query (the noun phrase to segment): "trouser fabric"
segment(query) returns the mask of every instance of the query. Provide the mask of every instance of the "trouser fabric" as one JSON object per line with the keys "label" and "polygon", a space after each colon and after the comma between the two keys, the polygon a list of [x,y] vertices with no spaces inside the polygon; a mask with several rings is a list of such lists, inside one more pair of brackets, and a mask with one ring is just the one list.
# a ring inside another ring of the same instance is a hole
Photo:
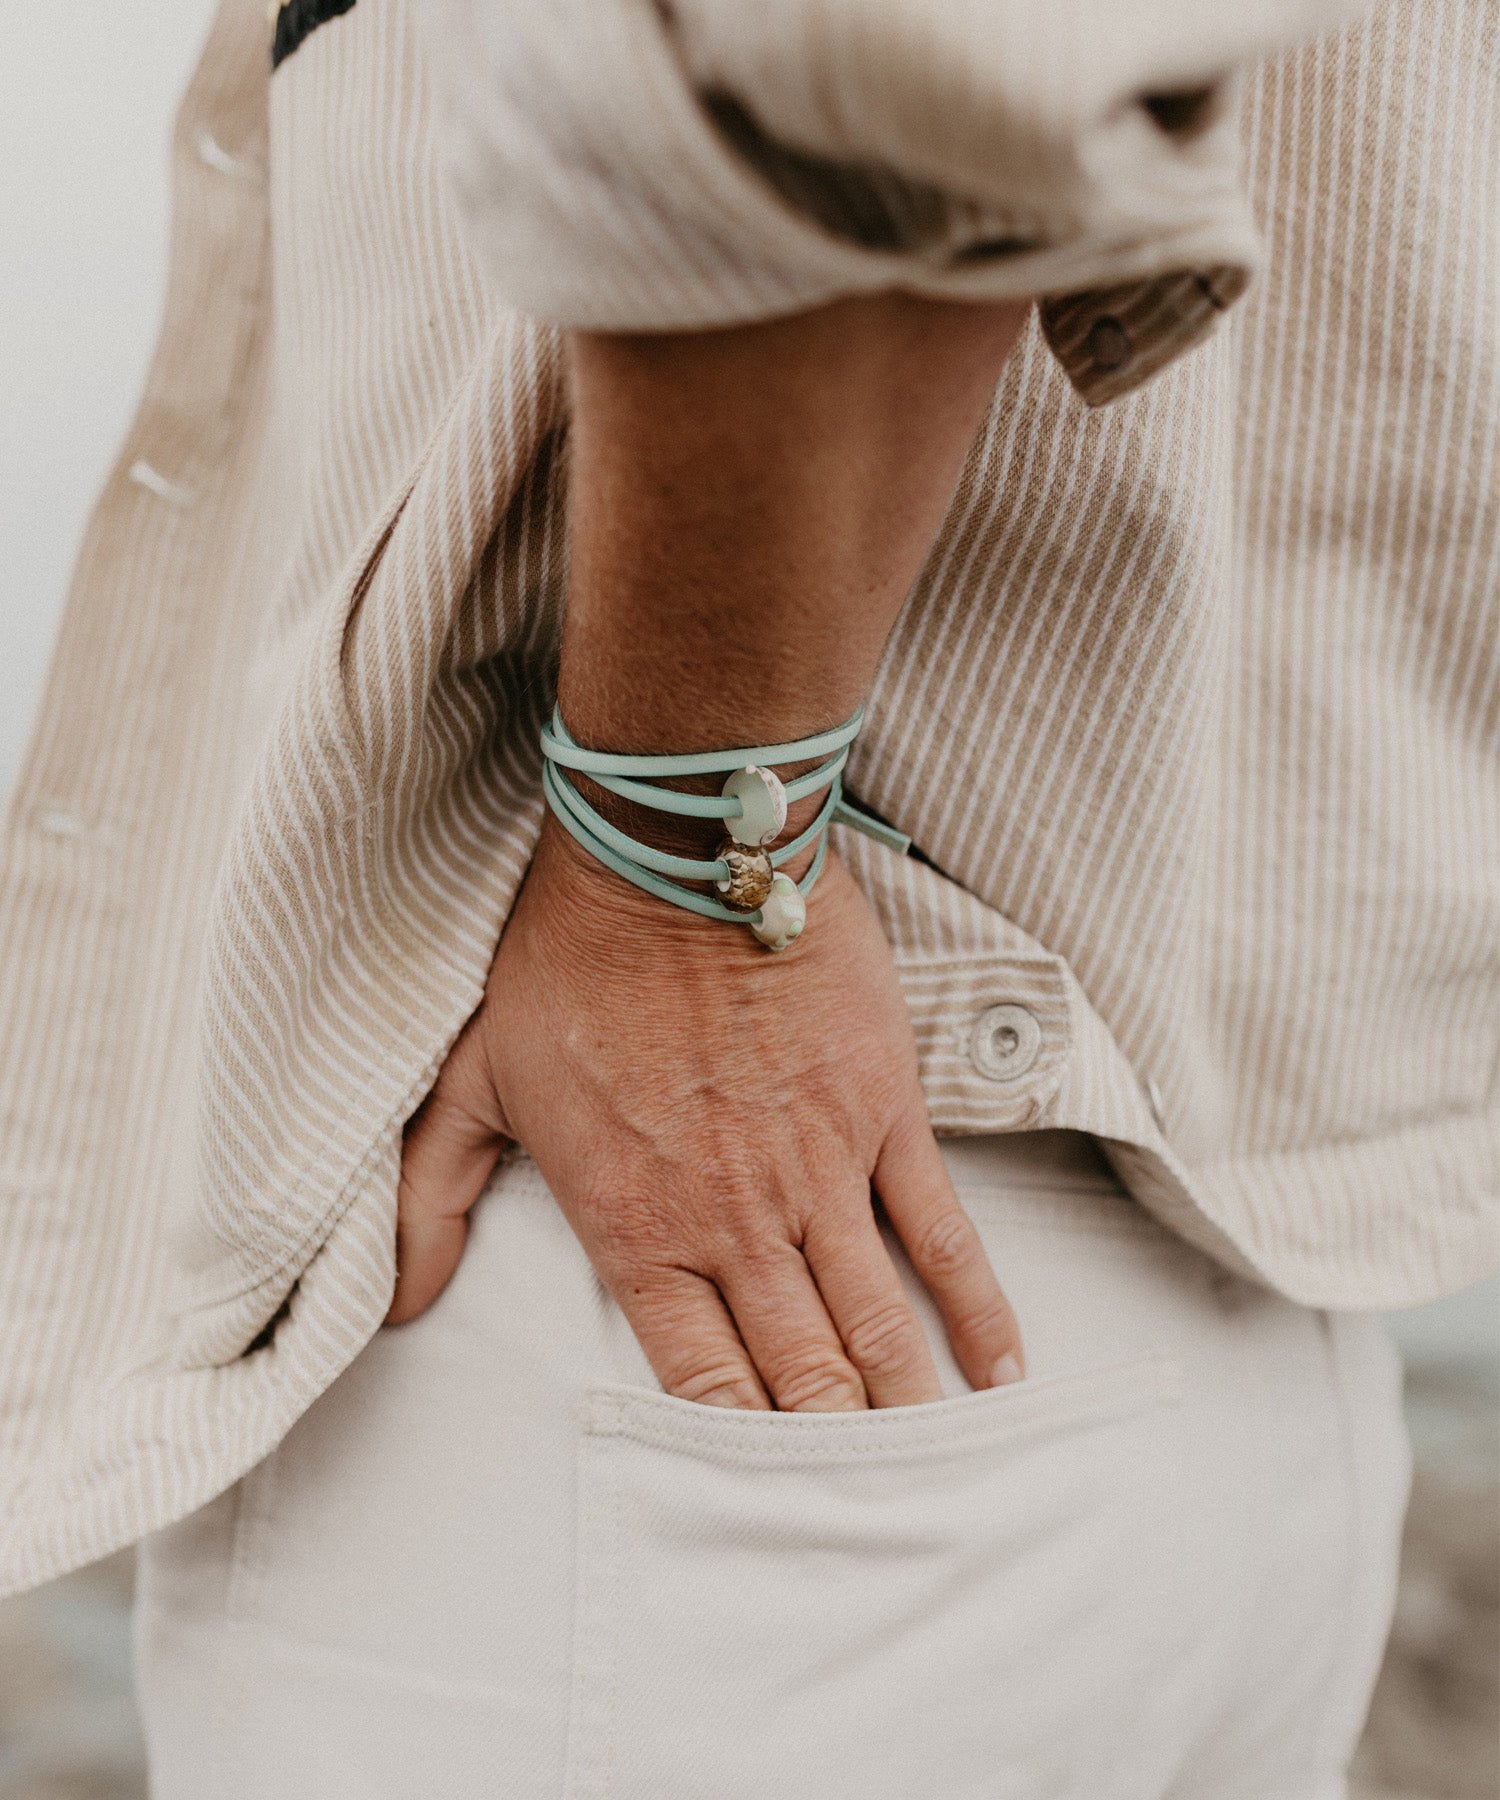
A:
{"label": "trouser fabric", "polygon": [[945,1158],[1023,1326],[1029,1374],[1017,1387],[971,1393],[946,1350],[935,1312],[888,1237],[933,1342],[948,1398],[927,1406],[850,1415],[732,1414],[665,1397],[531,1162],[503,1165],[477,1209],[461,1269],[428,1315],[379,1336],[268,1457],[230,1491],[142,1547],[136,1656],[155,1800],[917,1800],[1338,1800],[1388,1628],[1408,1468],[1396,1359],[1376,1320],[1308,1310],[1229,1274],[1139,1211],[1087,1138],[1046,1133],[945,1142]]}

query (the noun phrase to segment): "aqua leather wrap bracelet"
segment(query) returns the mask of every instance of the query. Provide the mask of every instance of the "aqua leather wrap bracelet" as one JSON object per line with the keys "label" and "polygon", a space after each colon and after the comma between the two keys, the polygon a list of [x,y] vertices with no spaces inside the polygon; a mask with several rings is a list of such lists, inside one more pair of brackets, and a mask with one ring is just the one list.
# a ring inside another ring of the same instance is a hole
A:
{"label": "aqua leather wrap bracelet", "polygon": [[[864,716],[862,707],[841,726],[794,742],[741,749],[661,755],[631,755],[584,749],[575,742],[556,709],[541,735],[544,793],[551,810],[574,838],[606,867],[648,893],[707,918],[747,926],[766,947],[781,950],[802,932],[807,900],[824,864],[829,824],[849,824],[904,855],[910,841],[903,834],[848,802],[842,793],[842,771]],[[683,858],[639,842],[602,817],[574,786],[572,775],[584,774],[607,790],[638,805],[677,816],[721,821],[729,833],[714,859]],[[812,822],[785,845],[769,848],[784,827],[788,804],[826,789],[828,793]],[[722,773],[729,775],[721,795],[692,794],[657,784],[674,778]],[[799,883],[780,872],[782,866],[816,843],[814,858]],[[783,784],[771,765],[822,759],[814,768]],[[683,886],[682,882],[711,882],[724,899]]]}

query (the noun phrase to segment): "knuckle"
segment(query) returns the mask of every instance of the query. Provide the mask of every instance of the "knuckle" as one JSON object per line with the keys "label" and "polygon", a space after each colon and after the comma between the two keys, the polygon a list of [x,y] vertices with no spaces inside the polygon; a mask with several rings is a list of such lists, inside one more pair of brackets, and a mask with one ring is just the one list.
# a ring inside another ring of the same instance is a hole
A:
{"label": "knuckle", "polygon": [[857,1372],[843,1357],[821,1345],[815,1345],[784,1360],[772,1375],[771,1385],[779,1406],[787,1411],[826,1411],[861,1409],[867,1404],[863,1384]]}
{"label": "knuckle", "polygon": [[921,1339],[915,1320],[905,1303],[889,1302],[854,1320],[844,1334],[844,1341],[850,1357],[860,1370],[875,1377],[895,1377],[908,1373],[921,1357]]}
{"label": "knuckle", "polygon": [[759,1399],[754,1382],[739,1360],[716,1349],[688,1356],[672,1364],[663,1383],[668,1392],[679,1398],[701,1404],[748,1408],[764,1404]]}
{"label": "knuckle", "polygon": [[731,1233],[727,1242],[721,1242],[709,1271],[716,1279],[725,1278],[755,1303],[765,1305],[781,1290],[787,1279],[791,1253],[789,1241],[762,1228]]}
{"label": "knuckle", "polygon": [[721,1192],[716,1198],[716,1209],[723,1237],[740,1258],[754,1262],[771,1262],[785,1256],[790,1240],[788,1212],[781,1197],[765,1185]]}
{"label": "knuckle", "polygon": [[997,1345],[1003,1340],[1008,1341],[1014,1334],[1014,1320],[1009,1305],[997,1292],[992,1298],[967,1310],[954,1321],[953,1329],[971,1342]]}
{"label": "knuckle", "polygon": [[914,1260],[926,1279],[939,1281],[965,1273],[973,1263],[977,1252],[981,1254],[978,1237],[970,1220],[959,1207],[944,1208],[924,1224],[917,1238]]}

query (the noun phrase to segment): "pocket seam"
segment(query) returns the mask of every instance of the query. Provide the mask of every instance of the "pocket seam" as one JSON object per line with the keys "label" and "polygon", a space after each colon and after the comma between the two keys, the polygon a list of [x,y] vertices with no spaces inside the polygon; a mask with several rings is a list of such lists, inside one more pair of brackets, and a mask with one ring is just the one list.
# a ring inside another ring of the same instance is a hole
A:
{"label": "pocket seam", "polygon": [[[766,1413],[711,1408],[645,1388],[621,1384],[593,1386],[583,1396],[579,1417],[584,1437],[629,1439],[651,1447],[740,1464],[811,1463],[833,1464],[864,1460],[902,1461],[914,1454],[950,1451],[964,1456],[1040,1425],[1047,1430],[1077,1427],[1179,1400],[1183,1388],[1184,1360],[1174,1353],[1156,1352],[1099,1370],[1051,1377],[1013,1387],[984,1390],[924,1405],[848,1413]],[[1056,1412],[1059,1399],[1077,1401]]]}

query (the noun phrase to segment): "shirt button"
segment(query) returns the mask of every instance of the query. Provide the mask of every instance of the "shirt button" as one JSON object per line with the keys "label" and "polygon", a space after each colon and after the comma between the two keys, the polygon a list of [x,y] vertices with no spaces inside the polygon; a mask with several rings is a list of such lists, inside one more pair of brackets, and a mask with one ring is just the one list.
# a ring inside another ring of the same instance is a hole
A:
{"label": "shirt button", "polygon": [[1105,371],[1114,371],[1124,366],[1130,358],[1132,351],[1131,341],[1125,329],[1118,319],[1107,315],[1096,320],[1087,334],[1086,347],[1089,356],[1095,367]]}
{"label": "shirt button", "polygon": [[1042,1035],[1040,1024],[1030,1011],[1018,1004],[1001,1004],[988,1009],[978,1016],[971,1030],[969,1046],[970,1058],[976,1070],[987,1079],[1008,1083],[1026,1074],[1035,1064],[1040,1050]]}

